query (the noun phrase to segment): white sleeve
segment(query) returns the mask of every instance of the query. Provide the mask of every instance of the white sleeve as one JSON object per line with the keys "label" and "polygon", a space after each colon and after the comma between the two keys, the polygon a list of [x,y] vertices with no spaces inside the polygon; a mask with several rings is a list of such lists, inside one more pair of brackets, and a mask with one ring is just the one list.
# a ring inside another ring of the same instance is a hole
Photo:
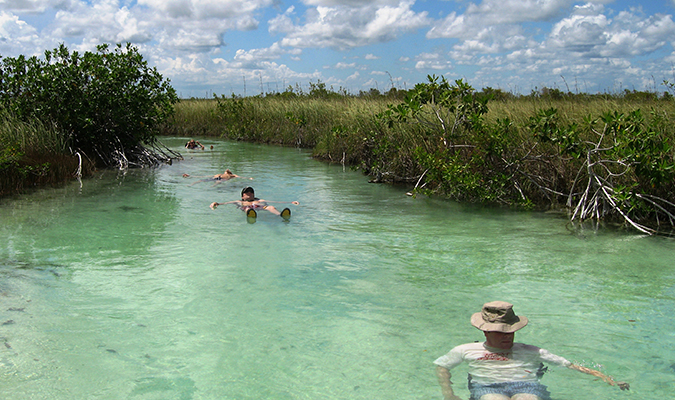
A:
{"label": "white sleeve", "polygon": [[547,363],[560,366],[567,367],[572,364],[571,362],[562,357],[556,355],[544,349],[539,349],[539,353],[542,360]]}
{"label": "white sleeve", "polygon": [[449,370],[455,367],[460,364],[463,360],[463,353],[459,346],[454,348],[448,353],[440,357],[434,361],[434,364],[445,368]]}

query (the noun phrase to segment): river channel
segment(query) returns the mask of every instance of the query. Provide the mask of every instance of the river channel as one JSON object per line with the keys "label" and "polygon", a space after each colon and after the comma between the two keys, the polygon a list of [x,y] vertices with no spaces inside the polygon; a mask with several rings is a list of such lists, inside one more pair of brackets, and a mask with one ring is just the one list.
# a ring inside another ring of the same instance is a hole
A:
{"label": "river channel", "polygon": [[[516,341],[537,345],[575,362],[632,384],[628,393],[576,371],[551,367],[543,379],[555,400],[672,399],[675,371],[675,241],[607,229],[572,229],[563,215],[488,209],[431,198],[406,196],[410,188],[370,183],[361,172],[313,160],[308,151],[210,139],[201,140],[207,150],[186,150],[181,147],[188,138],[166,138],[162,140],[186,159],[155,169],[101,171],[93,178],[0,201],[0,399],[368,399],[442,399],[432,361],[457,345],[483,339],[468,320],[486,301],[503,300],[513,303],[515,311],[530,318],[530,324],[516,334]],[[290,222],[261,209],[254,224],[232,204],[210,209],[209,203],[239,200],[242,187],[251,185],[262,199],[284,202],[299,201],[300,205],[277,204],[292,209]],[[467,399],[466,366],[452,370],[458,396]],[[223,172],[227,167],[242,178],[221,182],[198,179]]]}

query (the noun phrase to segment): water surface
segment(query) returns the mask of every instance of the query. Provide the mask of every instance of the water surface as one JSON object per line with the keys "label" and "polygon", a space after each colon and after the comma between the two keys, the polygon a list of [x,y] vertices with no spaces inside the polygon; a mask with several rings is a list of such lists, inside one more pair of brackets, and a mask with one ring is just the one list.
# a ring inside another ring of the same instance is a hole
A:
{"label": "water surface", "polygon": [[[673,240],[611,231],[571,230],[563,217],[549,214],[488,210],[440,200],[405,196],[406,188],[369,184],[361,173],[315,161],[306,151],[205,139],[206,151],[180,149],[186,138],[169,138],[165,143],[183,152],[186,160],[156,169],[99,172],[98,176],[57,189],[48,189],[0,202],[0,355],[0,398],[31,399],[441,399],[432,361],[458,344],[482,339],[469,320],[485,301],[508,300],[532,322],[515,336],[517,341],[538,345],[578,363],[631,383],[632,390],[626,393],[573,370],[553,369],[543,378],[556,399],[670,398],[675,374],[675,276]],[[298,202],[290,223],[263,211],[252,225],[236,207],[227,204],[211,211],[208,203],[237,200],[243,186],[252,185],[261,199]],[[216,184],[181,175],[208,176],[228,169],[253,181],[240,179]],[[467,399],[465,367],[452,371],[458,394]]]}

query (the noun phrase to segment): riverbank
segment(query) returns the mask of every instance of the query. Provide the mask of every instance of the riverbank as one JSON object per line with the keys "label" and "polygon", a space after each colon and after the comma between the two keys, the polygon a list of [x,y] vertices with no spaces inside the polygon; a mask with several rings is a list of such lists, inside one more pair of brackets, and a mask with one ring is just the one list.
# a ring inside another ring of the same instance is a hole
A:
{"label": "riverbank", "polygon": [[394,96],[317,96],[284,94],[247,98],[225,98],[184,100],[177,104],[175,116],[163,128],[163,134],[193,137],[210,137],[311,149],[315,158],[360,169],[375,182],[407,183],[418,193],[441,196],[459,201],[540,210],[567,209],[575,220],[614,219],[644,232],[655,233],[662,222],[675,220],[672,204],[675,199],[673,145],[675,141],[675,105],[671,96],[628,91],[621,95],[573,95],[550,90],[525,96],[512,96],[495,90],[478,93],[459,80],[454,86],[444,80],[417,86],[404,101],[399,93]]}
{"label": "riverbank", "polygon": [[162,136],[209,137],[311,149],[315,158],[362,170],[374,182],[406,183],[417,192],[461,201],[538,210],[567,209],[577,220],[617,218],[641,230],[645,221],[674,221],[675,212],[669,204],[675,203],[673,144],[675,140],[675,104],[669,95],[658,96],[652,93],[628,92],[621,95],[575,95],[552,91],[515,96],[491,89],[478,93],[460,80],[452,85],[443,80],[418,85],[407,93],[393,91],[387,94],[351,96],[324,91],[306,94],[288,92],[248,98],[231,97],[180,100],[175,106],[175,114],[159,127]]}
{"label": "riverbank", "polygon": [[8,196],[24,192],[31,189],[47,186],[57,186],[76,178],[91,176],[95,170],[94,163],[83,157],[69,154],[63,150],[64,146],[62,138],[53,126],[46,125],[38,121],[24,122],[7,114],[0,114],[0,197]]}
{"label": "riverbank", "polygon": [[[387,111],[389,106],[401,103],[401,96],[344,97],[328,98],[270,96],[246,98],[185,99],[176,104],[174,116],[160,129],[163,136],[216,137],[234,140],[312,149],[314,157],[327,161],[363,168],[364,172],[390,176],[390,181],[402,176],[418,177],[424,170],[413,161],[415,147],[428,147],[429,130],[412,121],[395,126],[378,117]],[[557,127],[582,126],[605,115],[630,115],[640,109],[646,125],[656,122],[672,130],[663,133],[670,139],[675,138],[675,125],[670,123],[675,117],[675,101],[651,96],[589,96],[557,97],[532,95],[489,101],[487,113],[483,117],[485,125],[493,125],[508,119],[511,133],[510,143],[517,147],[530,147],[533,143],[533,124],[542,110],[558,110],[544,122],[550,130],[554,122]]]}
{"label": "riverbank", "polygon": [[92,176],[95,170],[92,163],[85,161],[81,164],[79,157],[59,154],[35,154],[24,156],[14,164],[3,167],[0,182],[0,197],[14,195],[32,189],[48,186],[59,186],[79,177],[84,178]]}

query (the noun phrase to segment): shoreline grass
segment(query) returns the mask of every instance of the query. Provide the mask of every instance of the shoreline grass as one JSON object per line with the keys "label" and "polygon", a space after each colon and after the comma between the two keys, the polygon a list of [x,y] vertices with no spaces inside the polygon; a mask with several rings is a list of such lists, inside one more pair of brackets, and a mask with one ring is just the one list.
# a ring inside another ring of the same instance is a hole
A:
{"label": "shoreline grass", "polygon": [[[488,102],[483,114],[479,102],[460,96],[455,106],[442,110],[426,104],[419,108],[427,117],[405,111],[401,100],[384,96],[342,96],[324,97],[275,95],[246,98],[216,98],[209,100],[183,100],[176,104],[176,113],[162,134],[189,136],[203,136],[311,149],[315,158],[360,169],[375,182],[406,183],[423,193],[464,201],[529,209],[574,211],[589,202],[583,218],[596,218],[606,214],[607,203],[613,213],[622,215],[617,202],[641,220],[652,219],[674,225],[675,213],[668,204],[675,204],[675,193],[671,179],[675,138],[675,102],[671,96],[638,95],[631,92],[624,95],[506,96]],[[586,197],[598,178],[606,184],[600,197]],[[658,217],[651,199],[657,199],[665,214]],[[462,107],[470,110],[457,125]],[[597,160],[588,159],[582,153],[599,155]],[[584,194],[584,178],[590,183]],[[597,169],[583,167],[588,162]]]}
{"label": "shoreline grass", "polygon": [[93,163],[87,160],[81,160],[77,157],[67,154],[62,137],[55,127],[46,125],[38,120],[24,122],[6,113],[0,113],[0,197],[19,193],[28,189],[51,185],[58,185],[73,179],[75,172],[80,170],[83,176],[90,176],[94,171]]}

